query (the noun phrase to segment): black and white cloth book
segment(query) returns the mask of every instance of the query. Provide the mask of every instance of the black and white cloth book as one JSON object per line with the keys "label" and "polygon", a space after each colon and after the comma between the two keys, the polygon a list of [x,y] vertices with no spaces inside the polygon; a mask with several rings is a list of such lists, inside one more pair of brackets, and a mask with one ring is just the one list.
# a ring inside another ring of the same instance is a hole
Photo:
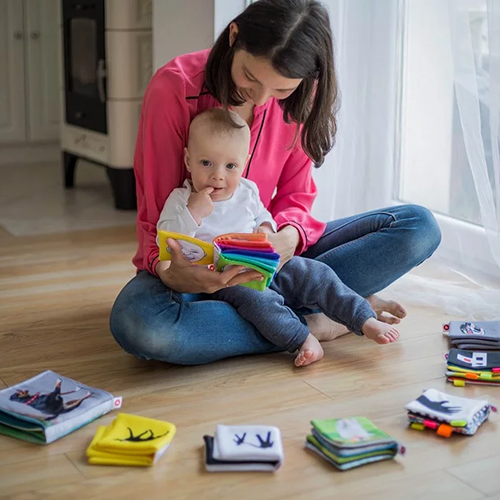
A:
{"label": "black and white cloth book", "polygon": [[478,413],[491,407],[490,403],[486,400],[479,400],[459,397],[441,392],[435,389],[428,389],[416,399],[407,404],[405,407],[411,413],[425,417],[429,417],[438,421],[447,423],[451,425],[455,422],[463,422],[466,424],[470,424]]}
{"label": "black and white cloth book", "polygon": [[205,462],[207,471],[275,471],[283,464],[284,455],[280,430],[276,427],[257,425],[240,425],[234,426],[218,425],[213,437],[208,435],[204,436],[205,446]]}

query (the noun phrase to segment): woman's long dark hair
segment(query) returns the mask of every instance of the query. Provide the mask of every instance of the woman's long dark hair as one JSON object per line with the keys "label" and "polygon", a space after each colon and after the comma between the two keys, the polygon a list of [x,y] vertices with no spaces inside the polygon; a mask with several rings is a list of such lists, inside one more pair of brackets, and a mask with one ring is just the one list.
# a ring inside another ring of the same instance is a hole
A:
{"label": "woman's long dark hair", "polygon": [[232,46],[229,45],[230,23],[216,41],[210,53],[206,68],[205,82],[209,92],[225,106],[237,106],[244,103],[243,97],[239,94],[231,76],[231,70],[235,50],[242,49],[254,56],[268,59],[276,71],[286,78],[303,79],[298,88],[287,98],[280,101],[284,119],[288,123],[292,122],[303,124],[301,136],[302,148],[318,167],[324,162],[324,156],[333,148],[337,127],[336,118],[338,91],[333,59],[333,43],[328,12],[318,0],[259,0],[250,6],[232,21],[238,26],[238,34]]}

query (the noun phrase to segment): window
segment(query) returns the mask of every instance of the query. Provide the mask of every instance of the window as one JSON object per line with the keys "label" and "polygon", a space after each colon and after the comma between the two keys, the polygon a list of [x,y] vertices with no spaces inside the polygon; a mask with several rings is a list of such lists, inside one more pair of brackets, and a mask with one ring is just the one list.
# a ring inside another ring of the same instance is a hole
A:
{"label": "window", "polygon": [[[401,53],[398,128],[399,137],[396,143],[397,172],[395,177],[394,196],[397,200],[425,205],[436,212],[470,223],[482,225],[478,197],[465,146],[463,124],[464,114],[460,115],[454,83],[458,69],[453,65],[452,31],[454,24],[448,2],[441,0],[404,0],[402,4],[400,29]],[[489,62],[487,0],[459,0],[461,12],[465,11],[470,30],[465,39],[457,41],[472,48],[474,85],[465,91],[477,93],[478,97],[482,139],[488,176],[493,187],[494,183],[489,110]]]}

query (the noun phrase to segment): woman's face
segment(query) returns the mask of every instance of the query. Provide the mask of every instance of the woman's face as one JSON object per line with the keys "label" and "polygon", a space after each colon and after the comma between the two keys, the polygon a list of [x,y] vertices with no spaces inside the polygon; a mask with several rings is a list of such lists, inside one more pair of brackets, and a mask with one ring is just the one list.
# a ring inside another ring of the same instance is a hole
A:
{"label": "woman's face", "polygon": [[[265,104],[272,97],[279,99],[285,99],[290,96],[293,92],[301,83],[303,79],[293,79],[287,78],[281,75],[275,70],[267,59],[254,57],[249,52],[240,49],[235,52],[232,67],[232,78],[241,95],[245,100],[258,106]],[[230,29],[230,44],[234,43],[237,33],[237,27],[233,22]]]}

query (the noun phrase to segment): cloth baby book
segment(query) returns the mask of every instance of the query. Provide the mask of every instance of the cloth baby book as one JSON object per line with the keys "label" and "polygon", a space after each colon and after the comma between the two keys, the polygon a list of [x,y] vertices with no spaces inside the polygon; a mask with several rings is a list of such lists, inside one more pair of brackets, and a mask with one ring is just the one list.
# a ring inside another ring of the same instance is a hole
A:
{"label": "cloth baby book", "polygon": [[0,391],[0,433],[13,437],[39,444],[48,444],[78,429],[114,409],[121,407],[122,397],[115,397],[106,391],[85,385],[51,371],[45,371],[30,379]]}
{"label": "cloth baby book", "polygon": [[279,255],[274,250],[273,246],[267,239],[267,235],[263,233],[234,233],[219,236],[211,243],[178,233],[159,230],[158,235],[160,254],[160,260],[170,260],[171,256],[167,242],[168,237],[177,240],[181,246],[183,255],[193,263],[203,265],[211,265],[216,271],[222,271],[230,266],[240,266],[260,272],[264,277],[264,281],[253,281],[240,285],[259,290],[263,290],[270,285],[279,265]]}
{"label": "cloth baby book", "polygon": [[479,321],[475,322],[451,321],[443,326],[443,333],[448,336],[451,344],[459,349],[478,350],[500,350],[500,321]]}
{"label": "cloth baby book", "polygon": [[311,434],[306,437],[306,446],[339,469],[346,470],[370,463],[393,458],[400,452],[404,454],[405,450],[390,436],[381,430],[365,417],[350,417],[337,419],[311,420],[312,427]]}
{"label": "cloth baby book", "polygon": [[446,372],[447,380],[457,386],[463,386],[466,384],[489,385],[497,386],[500,385],[500,352],[487,352],[471,351],[452,348],[447,355],[447,368]]}
{"label": "cloth baby book", "polygon": [[89,464],[102,465],[152,466],[165,453],[176,433],[176,426],[169,422],[138,416],[120,413],[117,417],[108,427],[100,426],[87,450]]}
{"label": "cloth baby book", "polygon": [[244,425],[234,426],[218,425],[213,437],[208,435],[204,435],[205,449],[205,462],[206,470],[211,472],[220,471],[277,471],[282,464],[284,456],[280,430],[276,427],[256,425]]}
{"label": "cloth baby book", "polygon": [[491,410],[497,411],[488,401],[458,397],[441,392],[435,389],[428,389],[421,396],[404,406],[408,411],[408,417],[411,428],[418,430],[429,428],[434,430],[443,437],[450,437],[453,432],[469,435],[473,435],[484,421],[488,418]]}

